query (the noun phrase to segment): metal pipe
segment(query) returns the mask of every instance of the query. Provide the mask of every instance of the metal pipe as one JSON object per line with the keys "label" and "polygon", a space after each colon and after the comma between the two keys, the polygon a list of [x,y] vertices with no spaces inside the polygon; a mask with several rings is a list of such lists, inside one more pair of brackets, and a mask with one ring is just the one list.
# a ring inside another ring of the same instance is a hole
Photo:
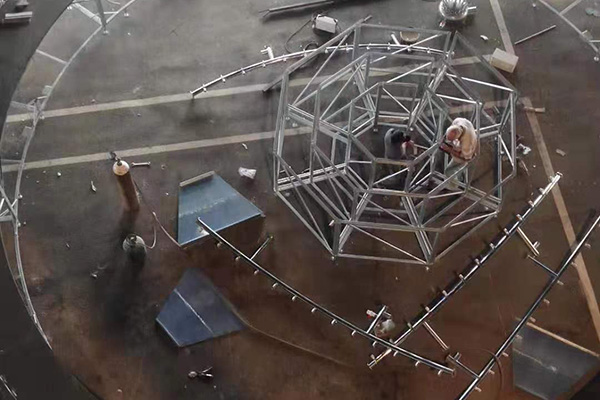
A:
{"label": "metal pipe", "polygon": [[[489,248],[460,274],[457,279],[450,284],[442,291],[441,295],[438,296],[426,306],[424,311],[414,318],[408,326],[398,338],[394,341],[394,345],[399,345],[421,325],[427,321],[447,300],[450,297],[461,289],[469,279],[471,279],[480,268],[514,235],[516,231],[533,212],[550,191],[557,183],[560,179],[562,175],[557,173],[545,188],[540,190],[540,194],[528,207],[524,212],[522,216],[518,215],[516,220],[510,228],[505,228],[502,235],[497,239],[495,243],[490,243]],[[392,352],[388,349],[367,364],[371,369]]]}
{"label": "metal pipe", "polygon": [[541,35],[557,27],[555,26],[557,25],[553,25],[549,27],[542,30],[538,32],[521,39],[513,43],[515,45],[517,45],[531,39]]}
{"label": "metal pipe", "polygon": [[540,252],[523,231],[520,227],[519,229],[518,227],[517,232],[519,236],[525,243],[532,253],[537,257],[540,255]]}
{"label": "metal pipe", "polygon": [[273,239],[273,235],[268,235],[266,239],[261,245],[253,254],[250,258],[255,259],[268,245]]}
{"label": "metal pipe", "polygon": [[531,316],[543,301],[548,294],[577,256],[595,229],[600,223],[600,216],[597,216],[596,218],[581,237],[581,239],[573,249],[559,268],[557,273],[549,281],[531,306],[523,316],[513,331],[497,350],[494,355],[467,388],[462,393],[457,400],[465,400],[477,385],[487,374],[489,370],[493,367],[497,360],[513,342],[519,331],[527,322]]}
{"label": "metal pipe", "polygon": [[271,13],[293,10],[311,7],[318,6],[332,5],[335,2],[332,0],[318,0],[314,1],[299,3],[267,9],[265,16]]}
{"label": "metal pipe", "polygon": [[446,345],[446,344],[430,325],[428,322],[424,322],[423,325],[424,327],[427,331],[442,348],[444,351],[448,351],[450,347]]}
{"label": "metal pipe", "polygon": [[428,359],[396,345],[365,331],[365,330],[342,318],[314,301],[283,281],[242,252],[230,243],[198,217],[197,222],[201,225],[203,229],[220,243],[231,250],[237,256],[243,260],[257,271],[260,272],[287,292],[295,299],[300,299],[309,305],[312,310],[319,311],[346,328],[380,345],[405,356],[415,361],[417,361],[437,370],[445,373],[452,374],[455,370],[445,365]]}
{"label": "metal pipe", "polygon": [[545,270],[550,274],[554,276],[556,276],[556,272],[555,272],[550,268],[535,258],[528,254],[527,257],[527,258],[531,260],[537,265],[541,267]]}

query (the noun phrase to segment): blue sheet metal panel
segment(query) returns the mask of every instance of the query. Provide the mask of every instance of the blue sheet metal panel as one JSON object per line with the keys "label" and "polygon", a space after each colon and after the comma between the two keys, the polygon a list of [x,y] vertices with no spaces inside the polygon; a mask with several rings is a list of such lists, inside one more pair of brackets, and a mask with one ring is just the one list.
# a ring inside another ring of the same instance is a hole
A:
{"label": "blue sheet metal panel", "polygon": [[196,222],[199,217],[217,232],[255,217],[263,215],[262,211],[238,192],[213,171],[206,174],[181,183],[179,191],[178,222],[178,243],[184,246],[199,240],[207,235]]}
{"label": "blue sheet metal panel", "polygon": [[177,288],[178,292],[198,314],[209,328],[215,335],[223,335],[243,328],[243,324],[231,310],[229,305],[217,291],[210,280],[197,269],[191,269],[185,272],[190,275],[188,279],[182,279]]}
{"label": "blue sheet metal panel", "polygon": [[232,312],[231,307],[222,297],[207,277],[198,270],[193,268],[186,271],[177,286],[167,299],[156,320],[178,347],[184,347],[241,330],[245,327],[240,319]]}
{"label": "blue sheet metal panel", "polygon": [[519,333],[520,337],[513,344],[513,376],[515,386],[542,399],[549,400],[556,399],[568,391],[593,368],[597,368],[600,361],[594,356],[553,338],[537,330],[525,326]]}

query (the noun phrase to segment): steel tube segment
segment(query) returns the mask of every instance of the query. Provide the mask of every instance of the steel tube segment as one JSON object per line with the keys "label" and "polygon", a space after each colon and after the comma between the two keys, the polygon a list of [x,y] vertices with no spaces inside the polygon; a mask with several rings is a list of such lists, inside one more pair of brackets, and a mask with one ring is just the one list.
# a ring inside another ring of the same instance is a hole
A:
{"label": "steel tube segment", "polygon": [[[421,325],[425,322],[444,305],[451,296],[460,290],[490,258],[515,234],[517,230],[534,211],[560,179],[562,175],[558,172],[544,189],[540,189],[540,193],[536,199],[532,201],[522,215],[517,215],[516,220],[510,228],[505,228],[502,235],[493,243],[489,243],[489,249],[486,251],[457,276],[459,277],[446,287],[439,296],[429,303],[421,313],[416,318],[411,321],[400,336],[394,341],[394,345],[399,345]],[[388,349],[367,364],[371,369],[376,365],[393,351]]]}
{"label": "steel tube segment", "polygon": [[235,255],[239,257],[252,267],[270,279],[273,283],[282,288],[291,295],[293,300],[299,299],[311,306],[312,310],[317,310],[329,317],[332,321],[346,327],[354,334],[358,334],[369,340],[389,349],[421,363],[439,371],[450,374],[454,374],[454,369],[448,366],[426,358],[405,349],[367,332],[361,328],[342,318],[314,301],[289,285],[250,258],[226,240],[198,217],[197,222],[201,225],[203,229],[220,243],[231,250]]}
{"label": "steel tube segment", "polygon": [[316,6],[323,6],[333,4],[335,0],[316,0],[318,1],[313,1],[283,6],[271,8],[265,11],[267,14],[285,11],[298,9],[311,7]]}
{"label": "steel tube segment", "polygon": [[527,312],[523,316],[513,331],[497,350],[494,355],[483,368],[477,376],[458,398],[458,400],[463,400],[467,398],[477,385],[486,375],[494,365],[496,361],[514,340],[520,330],[543,301],[548,294],[577,256],[595,229],[600,223],[600,216],[597,217],[583,235],[580,240],[559,268],[557,273],[548,282]]}

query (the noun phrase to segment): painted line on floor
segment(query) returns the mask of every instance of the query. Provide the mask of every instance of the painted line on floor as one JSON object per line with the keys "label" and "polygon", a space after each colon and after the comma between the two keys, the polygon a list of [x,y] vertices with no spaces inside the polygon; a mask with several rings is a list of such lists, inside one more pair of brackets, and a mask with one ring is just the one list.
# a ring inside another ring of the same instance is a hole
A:
{"label": "painted line on floor", "polygon": [[[578,274],[580,285],[590,312],[597,336],[600,340],[600,310],[590,277],[582,255],[580,253],[573,263]],[[547,147],[545,143],[538,119],[534,111],[525,111],[538,148],[546,175],[551,177],[555,174]],[[559,184],[552,191],[553,196],[566,237],[570,245],[576,242],[576,236]],[[533,107],[530,98],[522,98],[523,104],[527,107]]]}
{"label": "painted line on floor", "polygon": [[[188,150],[219,146],[252,142],[274,138],[275,131],[268,131],[256,133],[215,138],[184,142],[171,144],[121,150],[114,151],[119,157],[126,158]],[[24,170],[29,170],[62,166],[101,161],[110,159],[109,151],[84,155],[28,162],[25,163]],[[313,129],[306,127],[286,130],[286,136],[294,136],[309,133]],[[14,172],[18,170],[18,164],[8,165],[2,167],[2,172]]]}
{"label": "painted line on floor", "polygon": [[[258,92],[262,92],[264,88],[265,83],[210,90],[199,95],[193,100],[192,96],[189,92],[171,95],[165,95],[147,98],[126,100],[97,104],[44,111],[43,115],[45,119],[57,117],[64,117],[92,113],[165,104],[185,101],[199,101],[206,99]],[[32,113],[21,113],[7,116],[6,123],[26,122],[32,119]],[[479,63],[480,59],[477,57],[464,57],[452,61],[451,65],[465,65]],[[294,87],[307,84],[311,78],[294,79],[289,84]],[[328,76],[323,76],[312,82],[317,83],[330,77]],[[484,55],[484,59],[489,60],[490,55]],[[390,73],[395,71],[390,68]]]}
{"label": "painted line on floor", "polygon": [[67,63],[67,62],[57,57],[38,49],[37,48],[36,53],[46,57],[54,61],[63,65],[66,65]]}
{"label": "painted line on floor", "polygon": [[490,0],[491,7],[498,26],[503,44],[506,52],[514,55],[515,53],[514,49],[502,12],[500,5],[498,0]]}
{"label": "painted line on floor", "polygon": [[566,14],[568,12],[573,8],[575,7],[583,1],[581,0],[577,0],[575,1],[563,9],[559,14],[562,15]]}
{"label": "painted line on floor", "polygon": [[581,351],[600,359],[600,354],[594,352],[586,348],[564,338],[552,332],[542,328],[530,322],[527,322],[526,325],[531,328],[549,336],[567,345],[575,348]]}

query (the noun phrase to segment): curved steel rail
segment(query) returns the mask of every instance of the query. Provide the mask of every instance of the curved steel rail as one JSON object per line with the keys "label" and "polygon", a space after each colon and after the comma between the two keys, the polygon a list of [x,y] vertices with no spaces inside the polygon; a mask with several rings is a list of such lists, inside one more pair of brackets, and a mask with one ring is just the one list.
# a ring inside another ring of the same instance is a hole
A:
{"label": "curved steel rail", "polygon": [[[558,182],[562,176],[559,172],[553,177],[551,177],[548,185],[544,188],[540,189],[540,193],[534,201],[529,201],[529,205],[522,215],[516,215],[516,221],[508,228],[504,228],[503,233],[495,242],[489,244],[489,249],[458,275],[457,279],[450,284],[432,301],[425,307],[424,311],[411,321],[400,336],[393,343],[398,346],[403,342],[419,327],[427,322],[447,301],[450,297],[461,289],[482,267],[516,232]],[[371,361],[368,365],[371,369],[392,352],[388,349]]]}
{"label": "curved steel rail", "polygon": [[260,272],[271,281],[273,288],[280,287],[292,296],[292,301],[300,300],[307,304],[311,307],[311,313],[318,311],[330,318],[332,325],[339,324],[350,330],[352,336],[358,334],[363,337],[372,341],[374,345],[377,344],[381,345],[389,350],[405,356],[413,360],[424,364],[435,369],[441,373],[453,374],[455,370],[445,365],[421,356],[378,337],[348,321],[339,316],[300,292],[257,263],[230,243],[198,217],[197,222],[201,225],[203,229],[220,243],[228,248],[238,257],[243,260],[253,268],[256,272]]}
{"label": "curved steel rail", "polygon": [[[36,98],[33,103],[32,110],[32,126],[25,129],[29,129],[20,159],[16,161],[18,165],[14,194],[14,199],[13,203],[7,202],[7,206],[11,211],[12,217],[16,266],[18,277],[13,276],[15,282],[20,289],[26,307],[36,326],[40,333],[44,338],[49,347],[51,347],[47,337],[42,328],[32,303],[27,286],[22,263],[19,241],[19,228],[21,224],[18,219],[19,201],[22,197],[20,189],[26,159],[30,144],[34,137],[38,123],[43,117],[43,112],[55,88],[73,61],[83,50],[98,33],[105,31],[105,26],[101,25],[95,30],[90,35],[71,56],[52,83],[50,91],[44,97]],[[106,25],[113,20],[122,12],[127,13],[127,9],[138,0],[130,0],[110,16],[106,19]],[[3,160],[9,162],[13,160]]]}
{"label": "curved steel rail", "polygon": [[[206,92],[208,88],[217,84],[224,82],[228,79],[238,75],[243,75],[254,70],[281,63],[285,63],[289,60],[303,58],[321,49],[309,49],[301,51],[286,54],[265,60],[240,68],[204,84],[190,92],[194,98],[202,92]],[[422,46],[384,43],[369,43],[367,44],[359,44],[357,47],[369,50],[374,49],[376,50],[398,52],[396,51],[414,51],[429,54],[433,53],[440,54],[444,54],[444,51],[428,47]],[[351,52],[354,48],[353,44],[338,46],[331,46],[327,47],[326,53],[337,49],[338,52]]]}

